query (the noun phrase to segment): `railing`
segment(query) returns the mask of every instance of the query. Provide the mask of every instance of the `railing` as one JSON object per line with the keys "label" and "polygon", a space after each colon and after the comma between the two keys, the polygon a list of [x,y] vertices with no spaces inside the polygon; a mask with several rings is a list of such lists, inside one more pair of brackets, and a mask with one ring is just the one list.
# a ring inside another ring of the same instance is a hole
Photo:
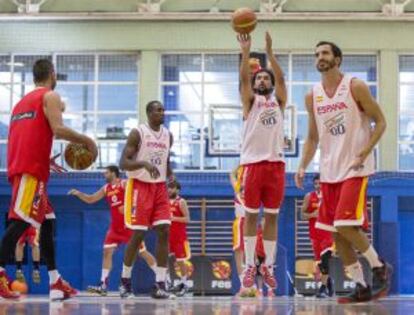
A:
{"label": "railing", "polygon": [[187,200],[190,212],[194,217],[196,210],[200,211],[200,220],[191,220],[187,227],[187,233],[191,248],[192,255],[209,256],[232,256],[232,220],[224,220],[226,221],[210,219],[209,213],[212,211],[221,211],[219,210],[234,212],[233,200],[229,199],[207,199],[203,198],[198,200],[192,199]]}

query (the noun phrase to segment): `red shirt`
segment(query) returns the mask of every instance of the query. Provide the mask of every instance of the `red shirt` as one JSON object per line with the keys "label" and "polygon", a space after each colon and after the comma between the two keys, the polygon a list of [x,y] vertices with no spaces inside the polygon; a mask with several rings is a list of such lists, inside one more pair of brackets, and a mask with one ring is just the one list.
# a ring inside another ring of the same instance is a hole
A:
{"label": "red shirt", "polygon": [[125,189],[123,185],[122,180],[118,180],[115,184],[106,184],[104,187],[106,198],[111,210],[111,228],[116,231],[125,230],[124,215],[123,211],[124,201]]}
{"label": "red shirt", "polygon": [[[306,210],[307,213],[312,213],[318,210],[319,210],[320,204],[320,195],[319,197],[317,193],[318,192],[314,191],[310,193],[308,207]],[[315,238],[318,231],[315,227],[316,222],[318,218],[310,218],[309,221],[309,235],[311,239]]]}
{"label": "red shirt", "polygon": [[[187,237],[186,232],[186,228],[187,224],[186,223],[173,221],[171,222],[170,231],[170,235],[174,235],[174,238],[186,239]],[[178,197],[170,201],[170,208],[171,216],[178,217],[183,217],[185,216],[181,208],[181,203],[182,197]]]}
{"label": "red shirt", "polygon": [[46,88],[38,88],[24,96],[13,109],[10,123],[8,141],[8,177],[10,181],[13,176],[26,173],[36,177],[39,181],[47,182],[50,172],[49,170],[51,150],[53,141],[53,133],[43,110],[44,102],[44,95],[50,90]]}

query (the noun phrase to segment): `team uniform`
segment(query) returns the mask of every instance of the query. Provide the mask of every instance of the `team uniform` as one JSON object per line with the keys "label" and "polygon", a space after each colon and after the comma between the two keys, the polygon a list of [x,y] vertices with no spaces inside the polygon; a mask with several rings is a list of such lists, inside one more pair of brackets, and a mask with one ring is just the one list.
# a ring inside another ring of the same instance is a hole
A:
{"label": "team uniform", "polygon": [[371,125],[370,120],[353,98],[351,87],[352,77],[345,74],[333,97],[327,97],[321,82],[313,87],[313,108],[319,136],[321,156],[320,163],[322,202],[316,227],[328,231],[335,232],[337,226],[360,226],[364,228],[368,228],[368,218],[366,210],[366,199],[368,176],[374,173],[375,165],[374,157],[372,153],[365,160],[362,168],[355,170],[351,169],[350,165],[360,152],[369,142],[371,131]]}
{"label": "team uniform", "polygon": [[[129,229],[125,226],[124,217],[124,198],[125,192],[124,183],[121,179],[114,184],[106,184],[104,187],[105,194],[108,205],[109,204],[111,211],[111,223],[106,234],[104,242],[104,248],[109,248],[118,247],[119,245],[128,243],[129,240],[133,233],[133,231]],[[144,242],[141,242],[140,248],[140,252],[146,251],[145,244]]]}
{"label": "team uniform", "polygon": [[[186,223],[172,221],[170,226],[169,243],[169,247],[170,253],[175,255],[177,261],[182,261],[189,260],[191,257],[191,252],[186,230]],[[171,216],[178,217],[185,217],[181,209],[181,204],[182,198],[178,197],[173,200],[170,200],[170,206]]]}
{"label": "team uniform", "polygon": [[136,159],[138,161],[147,161],[156,167],[161,175],[157,178],[153,180],[147,170],[143,169],[127,172],[128,179],[126,187],[125,200],[125,223],[127,227],[133,230],[147,230],[149,226],[154,226],[164,224],[170,224],[170,206],[166,183],[167,166],[171,142],[169,130],[162,126],[159,132],[152,130],[147,124],[141,124],[137,129],[140,135],[141,143]]}
{"label": "team uniform", "polygon": [[243,167],[243,171],[241,175],[241,181],[243,189],[242,196],[246,211],[253,213],[257,213],[262,204],[266,213],[278,213],[283,199],[285,178],[285,168],[283,146],[284,148],[283,115],[282,109],[273,95],[268,100],[263,96],[255,94],[253,103],[250,111],[243,124],[242,143],[240,163]]}
{"label": "team uniform", "polygon": [[[53,134],[43,110],[43,103],[44,95],[50,90],[46,88],[38,88],[25,96],[14,108],[10,124],[8,142],[8,179],[12,186],[12,199],[8,217],[12,219],[22,220],[28,222],[36,228],[39,228],[44,219],[50,219],[55,218],[54,212],[48,200],[46,188],[50,173],[49,169],[51,148],[52,148]],[[35,130],[36,137],[32,136]]]}
{"label": "team uniform", "polygon": [[[309,225],[309,236],[311,240],[315,259],[316,262],[319,262],[321,259],[321,255],[322,255],[329,250],[332,250],[333,244],[333,240],[331,232],[319,229],[315,227],[316,223],[316,218],[310,218],[308,223]],[[310,214],[314,212],[319,210],[321,201],[321,196],[319,196],[317,192],[314,191],[309,194],[309,203],[306,212]]]}
{"label": "team uniform", "polygon": [[35,246],[39,246],[39,230],[32,226],[27,229],[24,232],[20,238],[19,237],[18,243],[19,245],[23,245],[27,242],[31,247]]}

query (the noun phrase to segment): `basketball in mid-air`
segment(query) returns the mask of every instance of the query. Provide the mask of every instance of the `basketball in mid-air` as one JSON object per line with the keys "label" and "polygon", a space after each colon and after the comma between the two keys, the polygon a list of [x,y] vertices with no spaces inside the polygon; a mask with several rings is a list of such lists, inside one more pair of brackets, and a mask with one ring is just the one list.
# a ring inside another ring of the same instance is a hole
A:
{"label": "basketball in mid-air", "polygon": [[94,160],[93,155],[84,144],[73,143],[69,143],[65,149],[64,156],[65,160],[69,167],[75,170],[84,170],[88,168],[93,164]]}
{"label": "basketball in mid-air", "polygon": [[257,24],[257,18],[255,13],[252,9],[248,8],[240,8],[236,10],[235,10],[232,16],[232,18],[231,23],[233,28],[237,33],[244,34],[248,34],[252,32],[255,28]]}

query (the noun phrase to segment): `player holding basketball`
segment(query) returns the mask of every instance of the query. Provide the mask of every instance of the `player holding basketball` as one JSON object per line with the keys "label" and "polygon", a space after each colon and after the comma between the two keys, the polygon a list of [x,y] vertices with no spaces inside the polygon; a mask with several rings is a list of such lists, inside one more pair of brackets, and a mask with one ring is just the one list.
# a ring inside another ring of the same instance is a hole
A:
{"label": "player holding basketball", "polygon": [[170,203],[171,219],[169,242],[170,255],[174,255],[181,273],[181,283],[177,286],[173,288],[173,292],[178,296],[183,296],[188,290],[186,283],[188,270],[186,263],[191,257],[191,252],[186,230],[187,224],[190,220],[190,216],[186,200],[179,195],[181,188],[181,184],[176,180],[174,180],[168,184],[168,190]]}
{"label": "player holding basketball", "polygon": [[38,284],[41,280],[39,268],[40,268],[40,260],[39,237],[39,230],[31,226],[25,230],[23,234],[19,239],[17,243],[15,252],[16,270],[16,279],[22,282],[25,282],[25,279],[22,267],[24,255],[24,250],[26,243],[31,247],[32,255],[33,268],[32,275],[32,282]]}
{"label": "player holding basketball", "polygon": [[122,154],[120,164],[121,168],[127,170],[128,181],[126,186],[125,207],[125,224],[135,232],[129,241],[125,252],[120,289],[120,295],[124,298],[132,296],[131,277],[132,265],[135,259],[138,247],[144,238],[147,230],[151,226],[156,232],[158,237],[156,253],[157,267],[155,268],[156,280],[152,294],[153,298],[165,299],[170,297],[165,285],[168,259],[169,231],[171,219],[169,200],[166,183],[167,179],[173,177],[169,161],[170,148],[173,142],[172,134],[162,125],[164,121],[164,107],[160,101],[150,101],[146,106],[146,112],[148,120],[148,124],[142,124],[132,130],[128,136],[127,142]]}
{"label": "player holding basketball", "polygon": [[86,136],[78,133],[67,127],[63,124],[62,113],[64,109],[64,105],[58,93],[54,92],[57,80],[53,64],[49,60],[41,59],[36,61],[33,67],[33,77],[36,88],[23,97],[14,108],[12,113],[9,131],[8,144],[8,179],[12,186],[11,204],[8,217],[10,222],[2,238],[0,250],[0,296],[7,298],[18,298],[17,294],[9,290],[7,277],[5,273],[5,266],[8,259],[14,251],[19,238],[30,225],[40,229],[40,244],[41,254],[46,262],[50,280],[50,298],[55,299],[69,298],[77,292],[62,279],[56,268],[54,245],[54,234],[55,216],[52,208],[48,203],[46,188],[49,176],[50,159],[53,137],[77,143],[85,144],[95,160],[97,153],[97,149],[93,140]]}
{"label": "player holding basketball", "polygon": [[304,220],[308,220],[309,228],[309,236],[311,240],[313,249],[315,262],[317,263],[321,274],[321,280],[322,284],[317,293],[317,297],[321,298],[333,296],[334,290],[332,280],[329,276],[329,261],[332,255],[332,251],[333,243],[332,234],[329,232],[315,227],[317,217],[318,217],[321,202],[320,179],[319,175],[315,175],[313,179],[314,191],[311,192],[305,195],[301,211],[301,215]]}
{"label": "player holding basketball", "polygon": [[[121,180],[119,176],[120,174],[119,169],[116,165],[112,165],[105,168],[104,176],[107,183],[96,192],[91,195],[83,193],[75,189],[73,189],[68,193],[77,197],[88,204],[93,204],[106,197],[106,200],[110,207],[111,213],[111,222],[106,234],[103,247],[103,256],[101,278],[100,283],[96,286],[89,286],[88,291],[92,293],[96,293],[104,296],[107,295],[109,280],[109,275],[112,268],[112,259],[115,249],[119,246],[128,242],[133,232],[125,226],[124,219],[124,208],[125,180]],[[139,254],[146,262],[150,268],[154,270],[155,264],[155,258],[146,250],[145,243],[142,242],[139,249]]]}
{"label": "player holding basketball", "polygon": [[287,94],[283,72],[272,52],[272,40],[268,32],[266,35],[266,52],[272,70],[264,69],[255,72],[251,80],[250,75],[249,58],[251,43],[250,34],[239,34],[238,39],[240,44],[242,55],[240,74],[241,80],[241,98],[243,106],[243,115],[244,119],[240,163],[243,167],[241,178],[243,185],[244,204],[246,212],[244,229],[246,265],[243,275],[242,285],[247,290],[254,290],[256,271],[254,257],[256,242],[256,236],[257,220],[260,206],[264,207],[265,224],[263,232],[264,248],[266,255],[265,264],[261,265],[260,271],[266,284],[273,289],[277,286],[273,271],[273,266],[275,262],[275,255],[277,235],[277,220],[284,193],[285,170],[284,155],[283,113],[286,105]]}
{"label": "player holding basketball", "polygon": [[[342,61],[342,51],[332,42],[321,42],[316,45],[315,54],[315,64],[322,77],[321,83],[314,86],[312,91],[306,95],[305,101],[309,116],[308,136],[304,145],[302,159],[295,179],[297,187],[302,188],[305,171],[313,157],[319,144],[320,150],[320,164],[322,203],[317,221],[316,227],[333,233],[338,253],[345,267],[356,283],[356,288],[351,294],[338,300],[341,303],[363,302],[386,295],[390,287],[390,266],[380,259],[363,230],[367,225],[366,196],[368,177],[374,173],[375,165],[373,150],[386,129],[386,122],[380,107],[371,94],[367,85],[362,81],[341,72],[339,68]],[[357,257],[357,250],[367,259],[372,269],[373,276],[371,289],[364,278],[363,271]],[[376,125],[371,127],[372,121]]]}

